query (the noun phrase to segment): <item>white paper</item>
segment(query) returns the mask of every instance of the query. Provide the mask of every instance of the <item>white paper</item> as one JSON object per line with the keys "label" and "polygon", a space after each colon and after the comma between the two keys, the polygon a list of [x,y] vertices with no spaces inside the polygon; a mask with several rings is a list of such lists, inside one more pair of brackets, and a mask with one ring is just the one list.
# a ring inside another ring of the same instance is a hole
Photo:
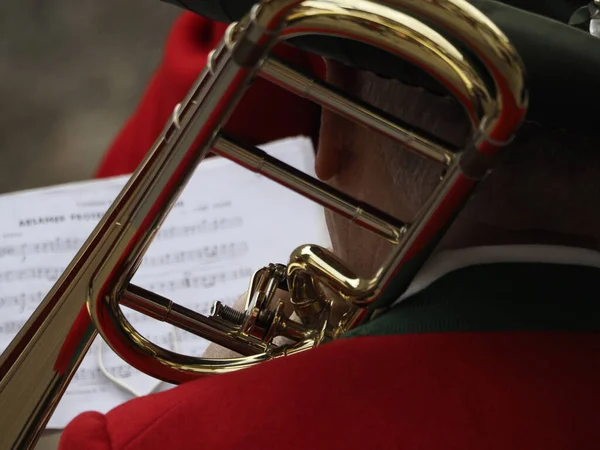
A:
{"label": "white paper", "polygon": [[[286,263],[290,252],[299,245],[310,243],[329,246],[322,207],[263,177],[221,158],[214,158],[201,163],[152,244],[132,282],[206,315],[216,300],[231,304],[246,291],[252,273],[271,262]],[[28,191],[0,196],[0,351],[4,350],[65,268],[126,182],[127,176]],[[48,428],[62,428],[79,413],[91,410],[105,412],[132,398],[132,394],[113,383],[100,371],[97,359],[101,341],[97,338],[49,422]],[[157,344],[190,355],[201,355],[208,342],[125,308],[125,312],[139,332]],[[306,138],[294,138],[263,146],[264,150],[291,165],[314,176],[312,143]],[[140,394],[150,393],[157,381],[130,367],[102,342],[101,347],[105,368]]]}

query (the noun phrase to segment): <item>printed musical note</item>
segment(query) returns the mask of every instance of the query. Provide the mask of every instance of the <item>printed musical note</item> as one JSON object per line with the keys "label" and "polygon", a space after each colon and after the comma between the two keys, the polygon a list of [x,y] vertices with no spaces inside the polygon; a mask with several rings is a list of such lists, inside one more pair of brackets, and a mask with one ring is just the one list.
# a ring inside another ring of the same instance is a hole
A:
{"label": "printed musical note", "polygon": [[149,290],[163,293],[167,293],[185,289],[191,289],[202,288],[207,289],[212,288],[219,284],[242,279],[249,280],[253,272],[251,268],[246,267],[232,270],[193,275],[185,272],[180,278],[145,283],[141,283],[143,287]]}
{"label": "printed musical note", "polygon": [[0,310],[4,307],[17,307],[20,314],[29,306],[37,306],[42,300],[46,292],[38,291],[29,293],[23,292],[19,294],[13,295],[0,296]]}
{"label": "printed musical note", "polygon": [[210,220],[204,220],[198,223],[189,225],[163,227],[157,234],[156,240],[169,239],[179,237],[188,237],[203,233],[242,227],[243,225],[243,221],[242,217],[238,216],[234,217],[218,218]]}
{"label": "printed musical note", "polygon": [[245,255],[248,250],[248,246],[246,242],[234,242],[234,243],[207,245],[193,250],[185,250],[177,252],[150,256],[146,256],[143,260],[141,266],[160,266],[185,263],[201,262],[205,264],[234,259]]}
{"label": "printed musical note", "polygon": [[[89,368],[83,367],[74,375],[73,380],[74,382],[81,381],[100,380],[104,379],[104,375],[99,367]],[[125,364],[121,364],[119,365],[106,367],[106,370],[112,375],[121,379],[126,379],[130,377],[134,374],[135,369],[129,365]]]}
{"label": "printed musical note", "polygon": [[13,282],[20,282],[30,280],[39,280],[56,281],[66,268],[64,267],[35,267],[25,269],[11,270],[0,272],[0,283]]}
{"label": "printed musical note", "polygon": [[26,321],[26,319],[22,319],[18,320],[9,320],[0,322],[0,334],[15,334],[22,328]]}
{"label": "printed musical note", "polygon": [[24,257],[41,253],[60,253],[65,252],[74,254],[84,243],[84,239],[71,238],[61,238],[59,237],[53,240],[34,243],[24,243],[20,245],[10,245],[0,246],[0,258],[11,256]]}

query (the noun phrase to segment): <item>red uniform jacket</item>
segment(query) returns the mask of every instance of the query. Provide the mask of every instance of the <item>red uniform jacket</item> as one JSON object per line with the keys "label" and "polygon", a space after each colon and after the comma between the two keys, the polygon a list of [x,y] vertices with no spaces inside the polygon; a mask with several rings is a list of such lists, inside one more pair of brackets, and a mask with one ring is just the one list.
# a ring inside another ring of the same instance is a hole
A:
{"label": "red uniform jacket", "polygon": [[[598,334],[536,331],[495,332],[410,333],[355,337],[339,341],[308,352],[261,365],[244,371],[191,382],[171,390],[130,401],[105,415],[93,412],[80,415],[63,432],[60,450],[248,449],[299,449],[330,448],[353,449],[530,449],[597,449],[600,445],[600,341]],[[136,112],[125,126],[100,166],[98,176],[132,173],[159,134],[176,104],[181,100],[206,61],[206,55],[217,43],[226,27],[186,13],[175,26],[167,42],[164,58]],[[256,144],[292,135],[315,135],[319,125],[319,108],[263,81],[256,82],[227,126],[229,131]],[[296,63],[318,72],[323,69],[320,60],[299,53],[281,50]]]}
{"label": "red uniform jacket", "polygon": [[[154,75],[140,104],[112,145],[101,164],[96,176],[103,177],[133,173],[168,121],[176,105],[182,100],[206,64],[208,53],[217,46],[226,28],[224,24],[210,21],[191,13],[184,13],[174,26],[168,38],[161,64]],[[226,131],[248,143],[256,145],[287,137],[302,135],[316,137],[320,121],[320,107],[264,80],[259,78],[246,93],[226,126]],[[278,55],[285,58],[296,66],[323,76],[324,66],[322,59],[285,47],[277,48]]]}

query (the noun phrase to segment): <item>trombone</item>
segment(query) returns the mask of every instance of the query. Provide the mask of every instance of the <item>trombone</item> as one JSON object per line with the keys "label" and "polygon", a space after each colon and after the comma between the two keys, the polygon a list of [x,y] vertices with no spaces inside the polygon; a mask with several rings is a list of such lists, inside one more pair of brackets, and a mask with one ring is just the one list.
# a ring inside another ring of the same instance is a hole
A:
{"label": "trombone", "polygon": [[[464,0],[264,0],[254,6],[243,19],[230,25],[220,45],[212,51],[207,65],[171,117],[157,141],[58,281],[0,358],[0,449],[30,449],[36,442],[97,333],[129,364],[157,379],[176,384],[206,376],[242,369],[271,359],[294,354],[333,340],[366,321],[372,312],[401,292],[463,203],[489,169],[495,153],[507,143],[524,118],[527,107],[523,63],[505,35],[481,12]],[[292,252],[287,266],[272,264],[257,271],[252,278],[244,312],[239,312],[217,302],[207,317],[130,283],[157,231],[196,167],[211,151],[259,173],[311,199],[395,244],[393,252],[372,278],[359,278],[329,250],[305,244]],[[446,167],[444,177],[411,223],[404,223],[341,193],[220,131],[243,94],[258,75],[392,138],[413,151]],[[463,148],[453,150],[368,106],[270,56],[271,49],[278,43],[301,36],[323,36],[349,39],[377,47],[420,67],[440,82],[463,106],[472,124],[473,136]],[[155,345],[135,330],[121,312],[121,304],[238,352],[240,358],[210,359],[182,355]],[[278,289],[289,292],[289,303],[274,300]],[[285,344],[275,344],[275,337],[285,337]]]}

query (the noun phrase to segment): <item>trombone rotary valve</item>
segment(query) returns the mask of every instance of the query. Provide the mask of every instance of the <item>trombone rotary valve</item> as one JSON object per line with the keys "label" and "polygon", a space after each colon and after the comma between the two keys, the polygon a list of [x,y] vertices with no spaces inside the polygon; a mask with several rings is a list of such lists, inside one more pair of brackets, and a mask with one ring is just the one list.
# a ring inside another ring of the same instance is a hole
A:
{"label": "trombone rotary valve", "polygon": [[288,277],[286,266],[279,264],[271,264],[256,272],[252,278],[246,299],[244,311],[239,311],[218,301],[213,306],[209,319],[227,327],[240,339],[246,339],[259,342],[267,352],[274,344],[274,339],[280,337],[288,342],[312,341],[315,346],[328,337],[333,337],[335,327],[331,319],[331,306],[333,299],[327,297],[324,290],[308,274],[304,273]]}

